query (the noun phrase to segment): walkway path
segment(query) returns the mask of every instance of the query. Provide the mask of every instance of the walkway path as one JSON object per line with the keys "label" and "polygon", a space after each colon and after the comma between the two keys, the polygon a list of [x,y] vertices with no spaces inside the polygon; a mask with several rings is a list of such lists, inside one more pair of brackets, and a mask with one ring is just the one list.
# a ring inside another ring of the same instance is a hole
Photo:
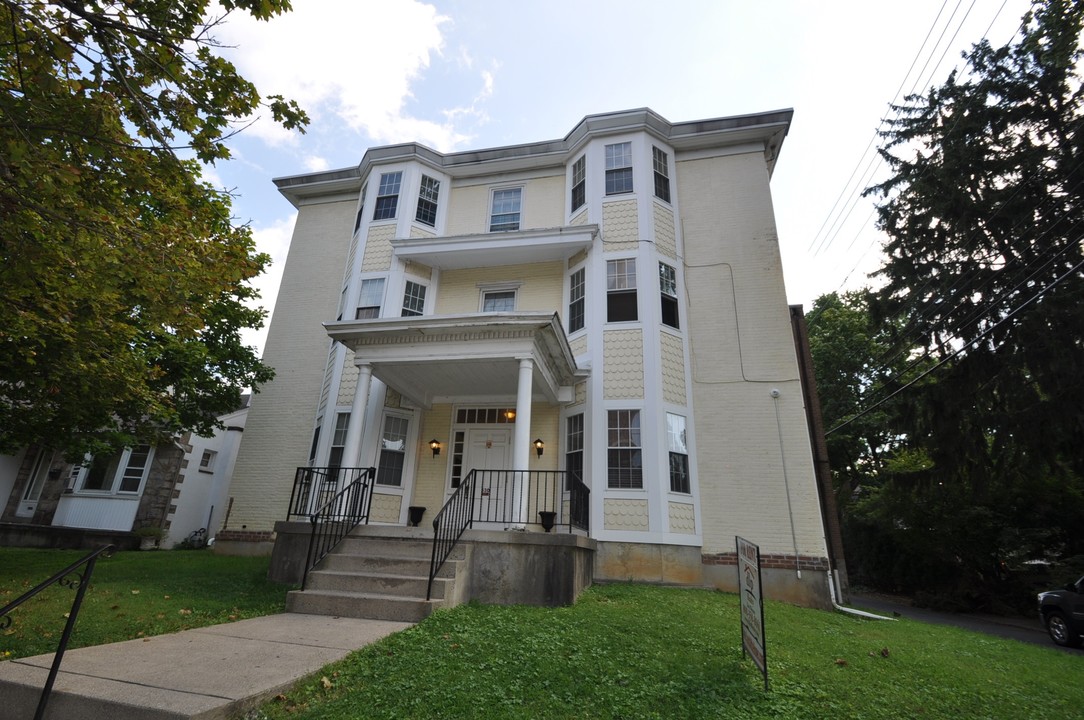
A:
{"label": "walkway path", "polygon": [[[207,720],[231,717],[276,695],[304,677],[362,647],[408,627],[411,623],[293,614],[280,614],[154,637],[67,651],[45,717],[57,720]],[[0,662],[0,720],[32,718],[52,660],[52,654]]]}

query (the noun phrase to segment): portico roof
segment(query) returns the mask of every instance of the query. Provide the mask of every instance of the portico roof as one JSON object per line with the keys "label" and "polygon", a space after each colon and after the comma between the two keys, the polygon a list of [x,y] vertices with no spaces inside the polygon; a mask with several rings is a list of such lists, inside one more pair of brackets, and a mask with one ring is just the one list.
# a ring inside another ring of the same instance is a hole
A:
{"label": "portico roof", "polygon": [[356,363],[370,366],[374,376],[417,406],[429,409],[434,403],[486,397],[515,397],[517,393],[520,360],[533,360],[533,398],[557,405],[573,401],[575,383],[587,377],[588,371],[577,366],[558,316],[548,312],[517,312],[512,313],[482,313],[343,321],[324,323],[328,335],[354,351]]}

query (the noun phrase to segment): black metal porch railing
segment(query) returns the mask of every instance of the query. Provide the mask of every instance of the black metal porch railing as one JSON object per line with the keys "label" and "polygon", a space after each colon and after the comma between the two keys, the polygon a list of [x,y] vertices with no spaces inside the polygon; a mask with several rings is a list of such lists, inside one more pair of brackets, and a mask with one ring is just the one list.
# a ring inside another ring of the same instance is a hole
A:
{"label": "black metal porch railing", "polygon": [[[54,583],[77,590],[54,656],[53,661],[34,716],[35,720],[43,718],[50,695],[79,613],[85,593],[98,558],[103,555],[111,554],[116,548],[112,545],[106,545],[94,551],[50,577],[0,609],[0,631],[8,628],[12,622],[10,612]],[[78,572],[82,566],[82,573]]]}
{"label": "black metal porch railing", "polygon": [[306,518],[307,519],[317,510],[322,507],[343,488],[357,478],[364,468],[347,468],[335,466],[331,467],[296,467],[295,478],[286,520]]}
{"label": "black metal porch railing", "polygon": [[[309,515],[311,531],[306,563],[302,584],[304,590],[309,571],[328,555],[352,529],[363,522],[368,522],[372,500],[372,488],[376,468],[299,468],[299,470],[318,470],[333,471],[336,476],[346,481],[346,485]],[[327,481],[325,477],[317,490],[322,493]],[[291,511],[295,507],[291,501]]]}
{"label": "black metal porch railing", "polygon": [[556,527],[567,527],[570,534],[575,528],[589,533],[590,491],[577,472],[551,471],[472,470],[433,519],[434,537],[427,596],[429,600],[434,579],[465,531],[476,522],[498,524],[520,528],[539,527],[547,532]]}

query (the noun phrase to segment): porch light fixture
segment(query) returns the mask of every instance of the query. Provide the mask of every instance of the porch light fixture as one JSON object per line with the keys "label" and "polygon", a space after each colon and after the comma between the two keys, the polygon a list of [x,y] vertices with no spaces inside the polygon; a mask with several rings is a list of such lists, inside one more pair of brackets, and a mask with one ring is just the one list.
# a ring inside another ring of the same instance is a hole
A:
{"label": "porch light fixture", "polygon": [[429,446],[432,451],[433,457],[439,456],[441,451],[441,447],[440,443],[437,439],[433,439],[429,441]]}
{"label": "porch light fixture", "polygon": [[505,419],[509,422],[513,422],[516,416],[516,411],[512,409],[508,409],[504,411]]}
{"label": "porch light fixture", "polygon": [[535,440],[533,444],[536,450],[537,456],[539,458],[543,455],[544,449],[544,443],[540,438]]}

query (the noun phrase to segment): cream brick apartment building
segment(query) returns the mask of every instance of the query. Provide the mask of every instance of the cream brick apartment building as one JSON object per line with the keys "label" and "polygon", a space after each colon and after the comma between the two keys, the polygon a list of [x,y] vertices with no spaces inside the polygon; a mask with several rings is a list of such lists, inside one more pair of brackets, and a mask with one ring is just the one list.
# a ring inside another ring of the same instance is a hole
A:
{"label": "cream brick apartment building", "polygon": [[[474,470],[562,472],[590,488],[588,508],[594,577],[736,588],[735,535],[762,547],[767,595],[819,606],[829,603],[829,556],[790,314],[785,295],[769,181],[792,116],[791,110],[672,124],[648,108],[587,116],[561,140],[446,154],[413,143],[370,148],[357,167],[281,178],[274,182],[299,212],[263,359],[277,370],[276,379],[254,398],[230,491],[233,506],[217,538],[222,552],[269,552],[289,508],[301,508],[295,468],[375,467],[369,525],[406,526],[410,507],[424,508],[423,529]],[[501,519],[510,530],[540,531],[538,512],[524,493],[503,498],[497,488],[477,491],[475,513],[507,500],[514,507]],[[569,509],[567,477],[553,488],[558,526]]]}

